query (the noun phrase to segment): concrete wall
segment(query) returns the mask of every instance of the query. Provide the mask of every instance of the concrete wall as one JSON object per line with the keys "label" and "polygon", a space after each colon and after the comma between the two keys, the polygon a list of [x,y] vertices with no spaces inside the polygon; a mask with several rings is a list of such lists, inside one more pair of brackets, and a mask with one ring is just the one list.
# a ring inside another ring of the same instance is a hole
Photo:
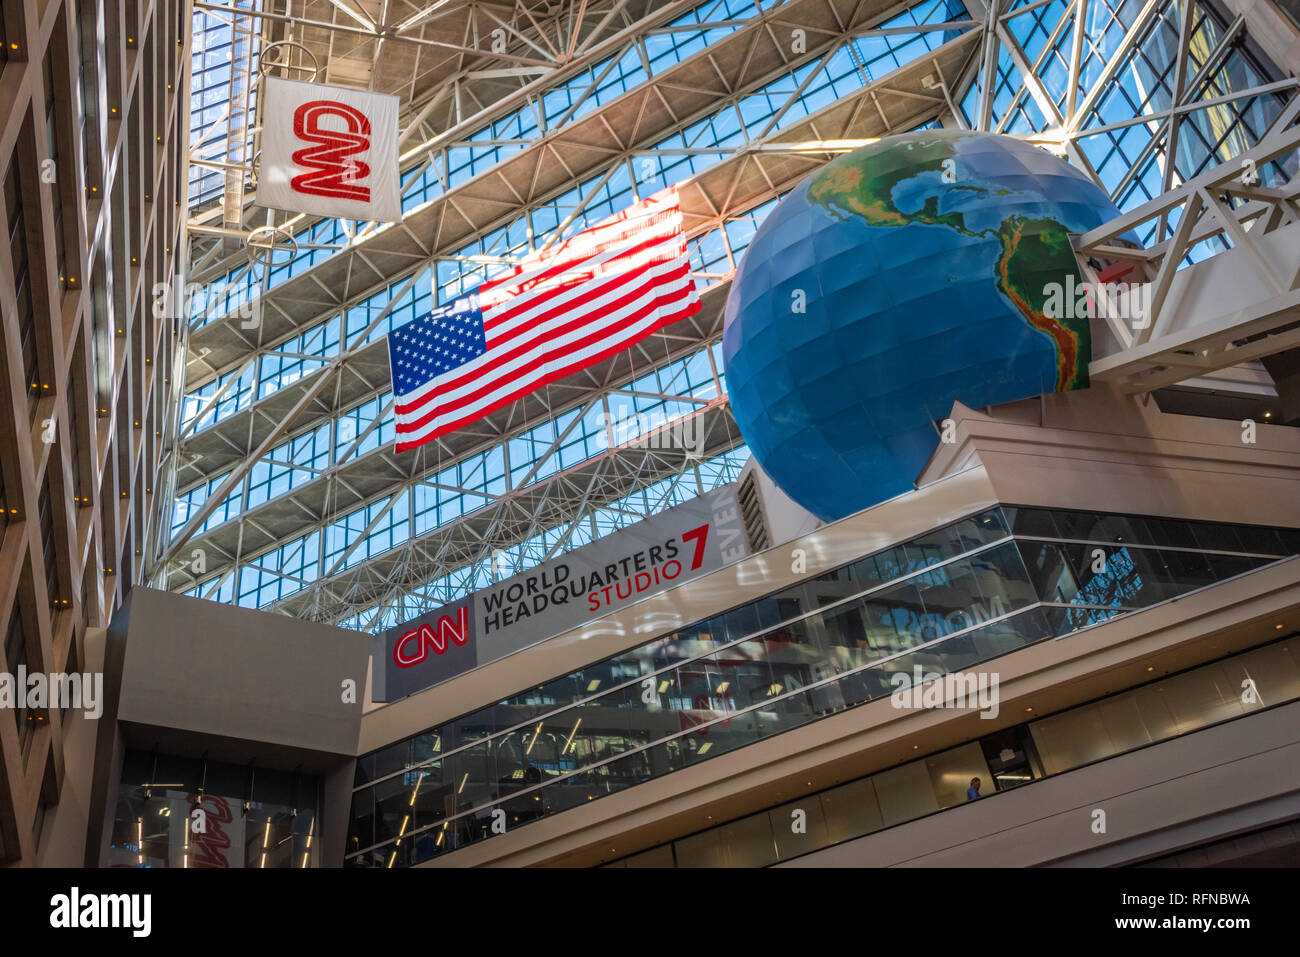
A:
{"label": "concrete wall", "polygon": [[[105,670],[108,702],[98,730],[91,802],[87,812],[86,862],[103,864],[125,750],[133,748],[187,756],[206,754],[209,760],[320,775],[325,795],[320,831],[325,865],[341,865],[369,653],[367,637],[340,628],[139,587],[132,592],[109,630]],[[355,682],[355,694],[345,702],[343,682]]]}
{"label": "concrete wall", "polygon": [[1034,505],[1250,524],[1300,526],[1300,429],[1258,423],[1253,444],[1244,442],[1240,422],[1160,412],[1153,401],[1146,402],[1098,386],[1082,392],[1057,394],[996,407],[992,412],[971,410],[957,402],[951,412],[957,441],[939,445],[918,481],[933,482],[977,464],[983,466],[999,501],[1008,504]]}
{"label": "concrete wall", "polygon": [[355,752],[361,713],[360,704],[342,701],[342,683],[350,678],[356,685],[359,700],[366,670],[369,647],[364,636],[335,627],[139,587],[132,591],[119,721],[350,756]]}
{"label": "concrete wall", "polygon": [[[97,735],[105,715],[95,721],[70,709],[65,720],[63,747],[65,770],[64,785],[58,803],[48,810],[36,862],[39,867],[81,867],[84,862],[86,836],[92,807],[94,803],[93,784]],[[84,640],[84,659],[81,669],[83,673],[104,673],[108,637],[106,629],[87,629]]]}
{"label": "concrete wall", "polygon": [[772,545],[779,545],[811,533],[824,525],[822,521],[792,500],[772,480],[752,456],[742,470],[740,481],[741,485],[751,473],[756,483],[767,534]]}

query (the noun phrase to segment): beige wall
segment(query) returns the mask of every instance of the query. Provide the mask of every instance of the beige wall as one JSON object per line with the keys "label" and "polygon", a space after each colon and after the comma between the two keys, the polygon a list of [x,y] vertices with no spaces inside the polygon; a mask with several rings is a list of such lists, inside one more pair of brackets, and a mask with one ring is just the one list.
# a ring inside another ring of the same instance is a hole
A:
{"label": "beige wall", "polygon": [[1278,11],[1272,0],[1222,0],[1225,7],[1233,14],[1245,16],[1247,33],[1286,75],[1294,76],[1300,73],[1300,34],[1287,17]]}
{"label": "beige wall", "polygon": [[[996,801],[981,801],[804,856],[777,866],[806,867],[865,866],[1112,866],[1130,863],[1250,829],[1268,826],[1300,816],[1300,703],[1294,703],[1070,772],[999,796]],[[1096,811],[1104,812],[1105,833],[1095,831]]]}
{"label": "beige wall", "polygon": [[1058,394],[997,407],[992,414],[956,404],[950,414],[956,424],[956,442],[939,445],[919,481],[932,482],[976,463],[983,465],[998,500],[1007,504],[1038,505],[1251,524],[1300,526],[1300,429],[1258,423],[1255,444],[1245,444],[1239,422],[1161,413],[1153,403],[1096,387],[1082,392]]}

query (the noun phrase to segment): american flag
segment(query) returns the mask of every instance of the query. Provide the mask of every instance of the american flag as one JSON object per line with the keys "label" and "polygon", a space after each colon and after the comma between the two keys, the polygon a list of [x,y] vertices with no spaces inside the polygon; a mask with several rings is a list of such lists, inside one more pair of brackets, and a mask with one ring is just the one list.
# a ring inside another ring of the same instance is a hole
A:
{"label": "american flag", "polygon": [[392,331],[387,338],[396,406],[396,451],[414,448],[472,422],[545,385],[618,353],[663,327],[698,312],[700,305],[690,270],[676,187],[670,187],[546,250],[530,254],[518,265],[484,282],[472,293]]}

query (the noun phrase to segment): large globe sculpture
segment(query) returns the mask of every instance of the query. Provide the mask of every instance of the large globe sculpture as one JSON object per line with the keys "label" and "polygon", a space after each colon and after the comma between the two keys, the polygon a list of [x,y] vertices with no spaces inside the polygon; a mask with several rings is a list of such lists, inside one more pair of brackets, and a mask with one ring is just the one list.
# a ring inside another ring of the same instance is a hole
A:
{"label": "large globe sculpture", "polygon": [[951,131],[921,131],[889,138],[844,155],[806,179],[771,212],[754,237],[736,273],[725,309],[724,360],[732,407],[742,434],[761,467],[794,501],[829,522],[911,489],[940,437],[935,422],[947,416],[955,399],[975,408],[1086,386],[1091,349],[1087,312],[1051,301],[1053,283],[1066,294],[1081,281],[1068,234],[1088,231],[1119,214],[1103,190],[1067,163],[1031,145],[1000,135]]}

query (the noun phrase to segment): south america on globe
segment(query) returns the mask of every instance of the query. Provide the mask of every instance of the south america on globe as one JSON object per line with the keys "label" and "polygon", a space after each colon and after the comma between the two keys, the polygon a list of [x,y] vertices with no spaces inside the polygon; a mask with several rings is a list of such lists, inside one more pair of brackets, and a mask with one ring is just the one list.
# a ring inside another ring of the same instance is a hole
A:
{"label": "south america on globe", "polygon": [[1089,231],[1119,214],[1104,191],[1083,173],[1037,147],[1003,135],[927,129],[891,137],[837,158],[799,184],[768,216],[754,236],[733,279],[725,312],[724,361],[733,414],[757,463],[788,496],[826,522],[835,520],[910,490],[940,438],[936,425],[958,400],[973,409],[1087,386],[1091,344],[1087,311],[1052,309],[1050,299],[1081,281],[1070,235]]}

